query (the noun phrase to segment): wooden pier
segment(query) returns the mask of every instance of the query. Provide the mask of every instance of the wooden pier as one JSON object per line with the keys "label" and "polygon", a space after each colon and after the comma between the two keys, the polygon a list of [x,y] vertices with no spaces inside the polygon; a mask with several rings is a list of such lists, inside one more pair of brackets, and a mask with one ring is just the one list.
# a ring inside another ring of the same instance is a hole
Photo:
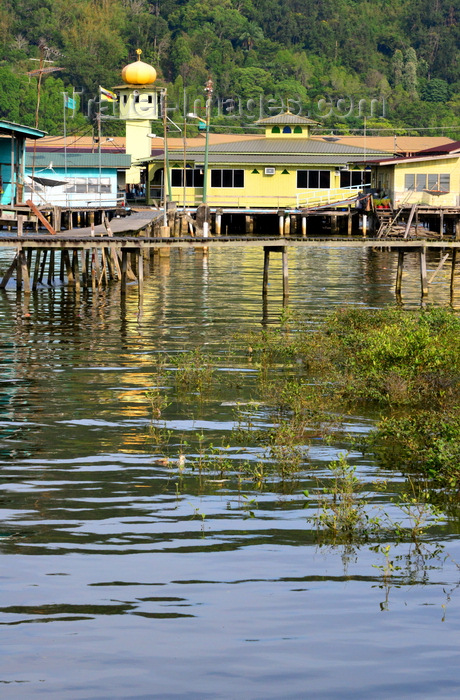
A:
{"label": "wooden pier", "polygon": [[[406,235],[380,237],[371,234],[364,228],[359,236],[350,233],[315,236],[306,235],[301,223],[299,233],[286,235],[284,225],[277,235],[255,235],[251,234],[198,236],[199,227],[190,226],[192,218],[189,213],[170,209],[165,217],[162,211],[147,209],[124,218],[104,219],[101,224],[51,234],[45,233],[0,231],[0,246],[16,249],[16,255],[0,282],[0,289],[14,286],[18,293],[30,294],[40,288],[67,285],[77,290],[88,289],[95,291],[113,282],[120,282],[123,294],[128,284],[137,283],[140,298],[143,294],[144,262],[155,255],[169,255],[171,249],[197,249],[206,254],[213,249],[251,247],[262,248],[264,252],[262,296],[267,297],[268,287],[270,254],[281,253],[283,277],[283,298],[289,295],[288,254],[289,248],[331,248],[382,249],[394,252],[397,256],[395,292],[398,299],[402,293],[405,255],[410,252],[417,252],[419,261],[421,298],[427,297],[429,286],[445,265],[450,265],[450,291],[451,301],[459,289],[460,246],[458,216],[448,235],[423,237],[423,227],[416,237],[407,234],[410,230],[406,222]],[[429,279],[427,272],[427,253],[434,250],[441,251],[439,265]],[[195,235],[182,235],[184,231],[190,231]]]}

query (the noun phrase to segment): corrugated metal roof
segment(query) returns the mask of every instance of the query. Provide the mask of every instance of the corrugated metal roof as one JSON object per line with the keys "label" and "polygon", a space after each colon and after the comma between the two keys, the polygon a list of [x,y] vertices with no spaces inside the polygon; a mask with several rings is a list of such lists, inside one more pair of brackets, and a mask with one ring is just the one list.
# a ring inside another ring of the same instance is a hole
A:
{"label": "corrugated metal roof", "polygon": [[[65,160],[69,168],[99,168],[99,153],[68,153],[66,160],[64,153],[55,153],[37,152],[35,155],[35,168],[47,168],[52,163],[53,168],[65,168]],[[101,153],[100,160],[102,168],[119,169],[128,169],[131,165],[131,156],[124,154]],[[32,167],[33,161],[33,153],[27,151],[26,156],[26,167]]]}
{"label": "corrugated metal roof", "polygon": [[[235,156],[229,154],[219,155],[209,154],[209,163],[213,164],[220,163],[225,164],[251,165],[259,164],[268,166],[300,165],[310,166],[315,165],[344,165],[349,162],[352,163],[368,163],[370,159],[364,159],[362,155],[349,156],[345,158],[333,155],[290,155],[286,156],[266,154],[266,155]],[[199,158],[196,156],[187,158],[188,162],[192,162],[203,164],[204,157]],[[173,164],[174,160],[170,162]]]}
{"label": "corrugated metal roof", "polygon": [[260,119],[255,122],[255,124],[260,125],[285,125],[289,124],[300,125],[316,125],[320,123],[313,120],[299,115],[295,115],[289,112],[285,112],[287,113],[280,114],[265,118]]}
{"label": "corrugated metal roof", "polygon": [[[295,139],[291,141],[282,139],[265,139],[229,144],[221,144],[210,146],[208,151],[209,158],[213,158],[213,162],[224,161],[223,155],[231,157],[225,158],[225,162],[243,162],[245,156],[247,162],[251,162],[254,158],[262,156],[266,159],[272,159],[278,156],[287,163],[292,158],[295,163],[295,157],[302,159],[312,156],[316,159],[334,155],[340,156],[338,161],[345,163],[353,157],[358,156],[362,159],[372,159],[384,156],[388,156],[388,152],[364,149],[356,147],[310,140],[311,139]],[[187,149],[187,157],[191,159],[204,158],[204,145],[203,147]],[[144,161],[149,162],[163,159],[161,154]]]}
{"label": "corrugated metal roof", "polygon": [[381,166],[394,165],[398,165],[402,163],[423,162],[429,163],[444,160],[452,160],[460,157],[460,153],[454,153],[441,155],[429,154],[412,156],[405,158],[398,158],[396,159],[392,158],[377,160],[373,159],[372,164]]}
{"label": "corrugated metal roof", "polygon": [[[380,156],[388,152],[376,150],[371,150],[353,146],[335,143],[318,141],[310,139],[296,139],[282,138],[270,139],[259,139],[223,144],[217,144],[209,146],[209,153],[248,154],[260,155],[268,153],[273,154],[281,154],[286,155],[291,154],[302,155],[333,154],[341,155],[374,154]],[[186,151],[190,154],[200,152],[204,152],[204,145],[197,148],[191,148]]]}
{"label": "corrugated metal roof", "polygon": [[46,132],[30,127],[1,119],[0,124],[0,133],[5,133],[9,134],[14,133],[19,133],[24,136],[28,138],[35,139],[45,136]]}

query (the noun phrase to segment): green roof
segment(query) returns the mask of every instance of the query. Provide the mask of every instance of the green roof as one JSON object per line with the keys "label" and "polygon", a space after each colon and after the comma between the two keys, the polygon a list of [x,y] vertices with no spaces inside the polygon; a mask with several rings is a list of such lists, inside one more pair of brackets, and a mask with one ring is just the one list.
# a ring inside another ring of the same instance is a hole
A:
{"label": "green roof", "polygon": [[[389,152],[366,149],[360,147],[309,139],[287,139],[258,139],[211,145],[208,150],[210,163],[257,163],[270,165],[278,164],[345,164],[349,162],[363,162],[372,159],[389,155]],[[205,146],[200,146],[187,149],[187,159],[202,162],[204,158]],[[161,153],[143,161],[148,162],[163,161],[163,154]]]}
{"label": "green roof", "polygon": [[[44,152],[42,151],[35,154],[35,168],[48,168],[51,162],[53,168],[64,168],[66,164],[68,168],[99,168],[99,153],[77,153],[67,152],[67,158],[63,152]],[[100,166],[105,169],[128,169],[131,165],[131,156],[126,154],[110,153],[100,153]],[[29,151],[26,154],[26,167],[30,168],[33,164],[33,152]]]}
{"label": "green roof", "polygon": [[[364,154],[342,157],[335,155],[282,155],[278,154],[252,155],[244,155],[236,156],[227,154],[219,155],[209,154],[209,163],[214,164],[224,164],[253,165],[257,164],[269,166],[275,166],[296,165],[300,166],[307,165],[335,165],[339,166],[348,163],[369,163],[369,156]],[[188,153],[186,161],[203,164],[204,160],[204,155],[198,158],[195,153],[192,158]]]}

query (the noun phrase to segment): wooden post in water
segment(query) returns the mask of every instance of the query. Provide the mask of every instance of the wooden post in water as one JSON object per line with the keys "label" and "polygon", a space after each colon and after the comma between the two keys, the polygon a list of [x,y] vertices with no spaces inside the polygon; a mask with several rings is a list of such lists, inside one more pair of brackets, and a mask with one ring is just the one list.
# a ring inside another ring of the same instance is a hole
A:
{"label": "wooden post in water", "polygon": [[49,252],[45,249],[43,253],[43,256],[40,269],[39,280],[40,284],[43,284],[43,278],[46,264],[47,256],[47,252]]}
{"label": "wooden post in water", "polygon": [[74,280],[71,263],[70,261],[70,257],[69,253],[67,249],[64,249],[62,252],[67,278],[68,285],[72,285],[74,284]]}
{"label": "wooden post in water", "polygon": [[348,206],[347,221],[347,235],[350,236],[352,235],[352,215],[351,208],[352,207]]}
{"label": "wooden post in water", "polygon": [[80,292],[80,275],[79,270],[78,251],[75,249],[72,256],[72,272],[75,286],[75,290],[77,293]]}
{"label": "wooden post in water", "polygon": [[421,287],[421,292],[423,298],[428,295],[427,269],[426,266],[426,247],[420,247],[420,265]]}
{"label": "wooden post in water", "polygon": [[82,249],[80,252],[81,264],[82,285],[85,289],[88,285],[88,276],[87,272],[88,262],[87,263],[88,257],[86,256],[90,253],[89,252]]}
{"label": "wooden post in water", "polygon": [[289,236],[290,235],[291,219],[289,214],[286,214],[284,218],[284,234],[285,236]]}
{"label": "wooden post in water", "polygon": [[30,292],[30,284],[29,271],[27,265],[27,260],[25,252],[21,247],[18,254],[17,279],[17,290],[20,291],[23,284],[25,294]]}
{"label": "wooden post in water", "polygon": [[282,250],[282,259],[283,281],[283,297],[289,297],[289,290],[288,267],[288,251],[286,245]]}
{"label": "wooden post in water", "polygon": [[60,269],[59,274],[60,284],[64,284],[65,275],[64,272],[64,258],[63,254],[64,252],[65,251],[61,250],[60,259]]}
{"label": "wooden post in water", "polygon": [[307,233],[307,217],[304,215],[302,215],[302,236],[305,237],[306,237]]}
{"label": "wooden post in water", "polygon": [[404,250],[399,248],[398,253],[398,258],[396,278],[395,292],[398,297],[401,297],[402,283],[403,268],[404,260]]}
{"label": "wooden post in water", "polygon": [[330,220],[331,218],[331,233],[335,235],[337,235],[338,231],[338,219],[337,215],[333,214],[335,215],[331,215]]}
{"label": "wooden post in water", "polygon": [[215,232],[217,236],[221,236],[222,213],[222,210],[223,209],[220,208],[216,209],[215,222]]}
{"label": "wooden post in water", "polygon": [[138,288],[139,298],[140,300],[143,296],[144,272],[144,259],[142,249],[139,249],[138,254],[138,263],[137,267],[138,277]]}
{"label": "wooden post in water", "polygon": [[128,260],[128,254],[127,250],[123,247],[121,254],[122,254],[121,263],[121,293],[124,294],[126,293],[127,276]]}
{"label": "wooden post in water", "polygon": [[268,293],[268,283],[269,267],[270,249],[264,246],[264,257],[263,280],[263,284],[262,293],[265,297]]}
{"label": "wooden post in water", "polygon": [[55,253],[54,249],[51,249],[50,252],[49,262],[48,269],[48,275],[47,282],[48,286],[53,286],[54,282],[54,275],[55,257]]}
{"label": "wooden post in water", "polygon": [[36,291],[38,282],[40,265],[41,250],[37,248],[35,256],[35,261],[33,278],[32,287],[32,291]]}
{"label": "wooden post in water", "polygon": [[452,254],[452,264],[451,271],[450,290],[450,294],[451,302],[452,304],[456,289],[456,269],[458,257],[458,249],[453,247]]}
{"label": "wooden post in water", "polygon": [[284,235],[284,210],[279,210],[278,212],[279,226],[279,235],[282,236]]}
{"label": "wooden post in water", "polygon": [[8,282],[17,268],[18,261],[18,257],[17,253],[11,264],[4,275],[0,283],[0,289],[5,289]]}

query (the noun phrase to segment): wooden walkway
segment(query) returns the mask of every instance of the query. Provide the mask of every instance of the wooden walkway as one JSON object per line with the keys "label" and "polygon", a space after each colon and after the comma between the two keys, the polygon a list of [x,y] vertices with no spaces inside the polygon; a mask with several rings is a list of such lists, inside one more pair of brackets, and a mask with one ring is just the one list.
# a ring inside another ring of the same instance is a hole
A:
{"label": "wooden walkway", "polygon": [[[53,287],[56,283],[74,286],[77,291],[82,287],[96,289],[116,281],[121,282],[123,294],[127,283],[137,282],[141,297],[144,277],[144,261],[154,254],[169,255],[170,249],[200,249],[206,253],[219,248],[261,248],[264,252],[264,268],[262,290],[264,297],[268,292],[269,257],[271,253],[282,253],[283,295],[288,296],[288,249],[293,248],[329,248],[382,249],[397,253],[396,296],[401,294],[405,253],[417,252],[419,256],[421,289],[422,298],[428,294],[428,286],[446,263],[451,264],[451,298],[460,280],[457,268],[460,257],[460,241],[453,237],[435,239],[388,237],[381,239],[375,237],[326,235],[322,237],[274,235],[243,235],[199,237],[195,236],[169,236],[170,227],[163,228],[163,212],[156,210],[144,210],[127,217],[113,219],[99,226],[74,229],[53,234],[28,232],[19,235],[15,232],[0,231],[0,247],[16,249],[16,255],[0,282],[0,289],[11,288],[14,276],[16,291],[28,294],[44,287]],[[440,264],[431,279],[427,278],[427,251],[442,249],[443,253]],[[159,233],[168,233],[163,238]]]}

